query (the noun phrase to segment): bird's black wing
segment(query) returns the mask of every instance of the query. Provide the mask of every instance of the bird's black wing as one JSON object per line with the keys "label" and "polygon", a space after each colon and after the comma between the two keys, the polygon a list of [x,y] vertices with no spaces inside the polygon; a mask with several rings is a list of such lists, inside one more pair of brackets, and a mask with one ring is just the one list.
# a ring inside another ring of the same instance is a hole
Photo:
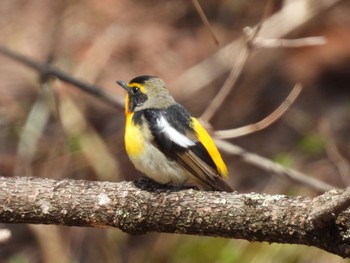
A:
{"label": "bird's black wing", "polygon": [[142,111],[147,121],[154,137],[154,145],[164,153],[169,159],[178,161],[177,162],[192,174],[194,179],[207,189],[216,190],[233,191],[221,178],[221,175],[216,166],[212,158],[202,143],[199,141],[195,132],[191,126],[191,117],[185,108],[178,104],[174,104],[165,110],[155,109],[147,109]]}

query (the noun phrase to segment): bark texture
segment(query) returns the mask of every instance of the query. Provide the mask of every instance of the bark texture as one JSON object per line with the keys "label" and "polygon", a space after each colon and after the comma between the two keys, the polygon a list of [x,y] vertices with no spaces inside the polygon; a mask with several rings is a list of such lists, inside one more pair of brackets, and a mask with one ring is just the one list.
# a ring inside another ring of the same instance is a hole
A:
{"label": "bark texture", "polygon": [[161,232],[213,236],[244,239],[252,241],[262,241],[295,244],[303,244],[317,247],[344,257],[350,257],[350,214],[348,208],[350,204],[350,190],[333,190],[315,198],[301,197],[289,197],[282,195],[271,195],[254,193],[244,194],[234,193],[197,191],[193,189],[179,190],[172,190],[161,188],[145,179],[135,182],[121,182],[117,183],[68,180],[57,181],[49,179],[29,178],[8,178],[0,177],[0,223],[57,224],[72,226],[82,226],[97,227],[108,226],[117,227],[130,234],[143,234],[149,232]]}

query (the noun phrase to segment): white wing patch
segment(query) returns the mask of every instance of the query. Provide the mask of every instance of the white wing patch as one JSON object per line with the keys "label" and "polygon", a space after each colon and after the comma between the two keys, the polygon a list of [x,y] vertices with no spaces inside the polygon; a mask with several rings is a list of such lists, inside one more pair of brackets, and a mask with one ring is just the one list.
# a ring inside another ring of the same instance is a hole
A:
{"label": "white wing patch", "polygon": [[167,120],[162,116],[160,116],[157,120],[157,125],[160,132],[166,135],[166,137],[178,145],[184,148],[186,148],[190,146],[194,146],[196,144],[195,143],[184,135],[179,132],[171,126]]}

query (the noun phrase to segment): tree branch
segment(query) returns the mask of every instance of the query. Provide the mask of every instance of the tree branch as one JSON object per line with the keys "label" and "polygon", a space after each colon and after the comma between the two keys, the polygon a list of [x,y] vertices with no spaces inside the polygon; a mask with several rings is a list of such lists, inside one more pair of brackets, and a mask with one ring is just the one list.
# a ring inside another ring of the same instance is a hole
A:
{"label": "tree branch", "polygon": [[320,192],[329,191],[333,189],[337,189],[337,187],[322,181],[310,176],[308,176],[296,170],[290,169],[281,165],[281,164],[274,162],[269,159],[259,155],[249,152],[244,149],[225,140],[215,139],[215,142],[219,149],[229,154],[234,155],[240,158],[245,162],[265,170],[273,173],[278,176],[309,187]]}
{"label": "tree branch", "polygon": [[219,45],[219,41],[216,35],[215,34],[213,29],[210,23],[201,6],[198,1],[199,0],[192,0],[194,6],[204,25],[210,33],[213,39],[215,44],[218,45]]}
{"label": "tree branch", "polygon": [[[186,91],[187,96],[194,94],[204,87],[208,85],[214,80],[221,76],[229,70],[235,70],[231,67],[239,66],[240,65],[235,63],[237,58],[247,42],[242,37],[222,48],[217,52],[199,63],[188,69],[179,76],[174,84],[175,87],[185,87],[191,82],[191,88]],[[278,39],[285,36],[291,32],[309,21],[317,15],[327,11],[327,10],[340,1],[341,0],[323,1],[306,0],[304,1],[283,1],[286,2],[281,10],[265,20],[261,26],[261,31],[259,32],[259,36],[264,39]],[[194,83],[193,79],[197,79]]]}
{"label": "tree branch", "polygon": [[[186,190],[172,191],[162,188],[144,179],[137,182],[122,182],[116,183],[67,180],[58,181],[49,179],[27,178],[8,178],[0,177],[0,223],[60,224],[71,226],[87,226],[94,227],[113,226],[132,234],[143,234],[149,232],[163,232],[245,239],[252,241],[261,241],[296,244],[302,244],[314,246],[344,257],[350,257],[350,212],[344,209],[349,205],[350,195],[350,190],[333,190],[313,199],[305,197],[289,197],[282,195],[272,195],[252,193],[248,194],[197,191],[192,189]],[[333,215],[324,217],[321,215]],[[322,220],[321,224],[316,220]]]}
{"label": "tree branch", "polygon": [[83,81],[73,77],[57,68],[45,63],[41,63],[27,57],[16,52],[6,48],[7,47],[0,46],[0,54],[16,61],[39,72],[42,79],[45,79],[53,76],[67,83],[71,84],[75,87],[80,89],[100,99],[110,105],[117,108],[121,109],[125,108],[124,107],[123,103],[115,98],[112,94],[105,90],[95,85]]}
{"label": "tree branch", "polygon": [[301,84],[297,83],[291,92],[288,96],[282,103],[279,107],[266,117],[260,121],[250,124],[237,128],[230,129],[224,130],[218,130],[214,132],[215,138],[222,139],[230,139],[238,137],[247,135],[264,129],[268,127],[282,117],[283,115],[295,101],[301,92],[302,88]]}

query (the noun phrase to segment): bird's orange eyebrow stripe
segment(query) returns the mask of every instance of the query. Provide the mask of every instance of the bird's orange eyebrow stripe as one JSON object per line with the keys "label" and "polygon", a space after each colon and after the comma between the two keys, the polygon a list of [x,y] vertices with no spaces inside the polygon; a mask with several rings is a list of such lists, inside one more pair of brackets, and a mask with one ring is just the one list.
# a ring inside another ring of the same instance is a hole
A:
{"label": "bird's orange eyebrow stripe", "polygon": [[130,83],[127,85],[131,88],[136,87],[140,89],[142,93],[146,93],[146,90],[144,86],[138,83]]}

